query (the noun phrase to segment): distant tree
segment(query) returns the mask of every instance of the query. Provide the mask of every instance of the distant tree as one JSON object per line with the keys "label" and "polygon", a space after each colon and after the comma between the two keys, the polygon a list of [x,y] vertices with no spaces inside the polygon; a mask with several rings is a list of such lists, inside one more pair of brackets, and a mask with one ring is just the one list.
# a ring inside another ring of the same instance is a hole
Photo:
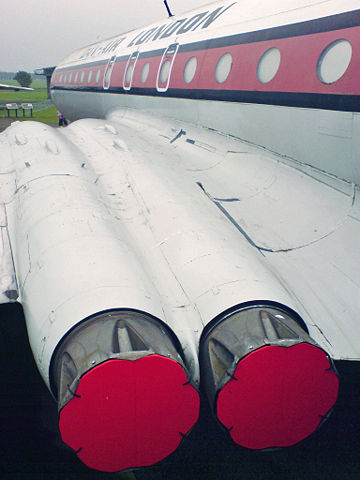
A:
{"label": "distant tree", "polygon": [[14,81],[15,80],[23,87],[29,87],[32,81],[31,75],[25,71],[18,71],[14,77]]}

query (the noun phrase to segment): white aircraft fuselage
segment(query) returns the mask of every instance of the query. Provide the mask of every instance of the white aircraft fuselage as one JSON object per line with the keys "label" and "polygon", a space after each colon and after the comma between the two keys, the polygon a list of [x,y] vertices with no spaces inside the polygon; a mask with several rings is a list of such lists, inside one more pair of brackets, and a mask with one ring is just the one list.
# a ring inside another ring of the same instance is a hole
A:
{"label": "white aircraft fuselage", "polygon": [[[356,1],[335,1],[317,2],[309,0],[289,2],[284,0],[255,4],[247,2],[221,2],[109,39],[75,51],[59,64],[52,78],[52,92],[54,100],[70,120],[87,116],[101,118],[116,108],[138,109],[177,118],[247,140],[350,181],[359,183],[360,173],[356,153],[359,149],[359,136],[352,136],[351,141],[346,141],[353,131],[359,131],[359,84],[360,66],[357,61],[358,17]],[[346,166],[337,161],[339,155],[345,156]],[[340,131],[343,140],[337,143]],[[304,137],[309,148],[304,149]]]}

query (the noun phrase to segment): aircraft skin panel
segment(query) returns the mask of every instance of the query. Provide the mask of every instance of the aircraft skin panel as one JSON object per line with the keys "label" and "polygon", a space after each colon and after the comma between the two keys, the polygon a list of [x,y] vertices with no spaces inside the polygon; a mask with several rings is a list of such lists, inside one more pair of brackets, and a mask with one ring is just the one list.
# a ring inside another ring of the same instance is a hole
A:
{"label": "aircraft skin panel", "polygon": [[[0,137],[0,231],[1,301],[19,301],[23,306],[30,343],[41,375],[58,402],[61,436],[87,466],[108,472],[154,464],[175,450],[198,418],[200,383],[209,400],[211,409],[225,429],[233,428],[233,441],[252,450],[294,445],[313,432],[330,413],[337,396],[340,382],[331,360],[360,360],[358,317],[360,309],[359,218],[360,76],[360,13],[357,1],[275,0],[266,3],[220,2],[77,50],[59,64],[52,77],[51,90],[56,107],[72,122],[66,129],[55,129],[31,121],[13,123]],[[269,391],[266,381],[272,378],[277,386],[268,396],[256,395],[258,402],[253,409],[251,394],[243,396],[241,385],[253,385],[257,392]],[[163,414],[152,415],[152,404],[135,394],[140,383],[147,390],[155,383],[152,400],[163,407]],[[120,398],[129,408],[129,417],[122,420],[116,406]],[[108,421],[98,423],[100,399],[108,409]],[[151,451],[142,451],[135,432],[151,443]],[[142,409],[145,428],[136,423],[133,407]],[[260,428],[243,435],[242,419]],[[176,414],[181,396],[186,404],[181,417]],[[80,411],[83,428],[71,429]],[[157,426],[167,430],[159,438]],[[263,435],[262,424],[272,427]],[[289,420],[296,411],[296,426]]]}
{"label": "aircraft skin panel", "polygon": [[[358,184],[360,180],[360,166],[357,160],[357,152],[360,147],[360,115],[355,113],[275,106],[251,104],[236,104],[225,102],[187,100],[183,99],[167,98],[158,99],[154,97],[100,94],[55,91],[55,98],[71,118],[78,119],[78,113],[73,105],[77,104],[86,117],[100,118],[118,107],[127,117],[134,110],[162,117],[176,118],[185,122],[189,125],[200,126],[239,138],[281,155],[284,162],[288,161],[306,172],[308,168],[314,167],[340,179]],[[277,136],[273,125],[277,125],[282,134]],[[341,157],[343,162],[337,160]]]}
{"label": "aircraft skin panel", "polygon": [[[0,227],[0,264],[1,268],[0,281],[0,303],[6,303],[16,301],[18,295],[18,291],[16,282],[16,278],[8,234],[7,228],[5,222],[2,220]],[[0,207],[0,218],[4,220],[3,214],[6,210]]]}
{"label": "aircraft skin panel", "polygon": [[[131,107],[172,117],[175,109],[177,118],[250,141],[304,164],[309,164],[351,182],[359,183],[360,175],[356,152],[360,147],[357,132],[360,127],[359,114],[359,84],[356,80],[360,74],[357,50],[360,29],[358,11],[343,12],[325,17],[261,30],[252,30],[238,35],[239,26],[232,23],[225,29],[216,27],[235,6],[233,5],[209,26],[184,34],[185,43],[179,43],[167,89],[158,91],[156,81],[164,51],[170,44],[178,44],[179,37],[169,35],[155,40],[145,34],[127,48],[123,42],[116,48],[117,55],[106,92],[101,86],[108,58],[98,57],[96,48],[79,62],[59,64],[51,82],[53,98],[68,118],[75,120],[84,114],[93,117],[102,117],[117,107]],[[349,63],[343,65],[344,72],[339,72],[335,80],[321,80],[320,72],[327,61],[321,59],[325,52],[340,42],[347,51]],[[279,64],[271,79],[262,81],[260,76],[262,56],[271,51],[279,52]],[[132,87],[124,91],[123,84],[129,59],[135,48],[138,52],[136,64],[132,73]],[[232,56],[231,63],[222,67],[229,75],[225,78],[217,78],[217,66],[221,59]],[[196,61],[192,78],[185,78],[187,64]],[[199,40],[209,28],[213,35],[211,40]],[[275,134],[269,126],[277,124],[283,135]],[[337,160],[341,154],[347,159],[340,164]],[[148,70],[147,77],[142,77],[145,66]],[[307,145],[304,149],[304,137]]]}
{"label": "aircraft skin panel", "polygon": [[[312,336],[331,353],[333,358],[358,358],[359,354],[351,339],[339,334],[337,324],[338,314],[344,304],[343,297],[358,299],[356,281],[358,267],[355,260],[346,262],[336,253],[338,244],[349,245],[345,251],[355,251],[358,225],[353,187],[344,182],[340,191],[279,162],[276,157],[262,152],[257,148],[213,133],[204,135],[193,130],[193,136],[184,134],[171,144],[179,129],[169,127],[164,131],[162,121],[157,128],[155,118],[148,119],[148,136],[143,133],[141,143],[138,135],[143,129],[143,116],[135,127],[135,117],[127,121],[125,117],[113,127],[101,121],[77,121],[63,133],[49,135],[42,140],[44,160],[39,161],[38,141],[29,146],[15,144],[20,168],[16,185],[25,185],[37,178],[46,178],[47,190],[40,189],[41,195],[52,193],[54,206],[64,199],[64,211],[46,213],[40,196],[34,195],[23,204],[27,211],[41,211],[44,222],[31,244],[16,250],[15,262],[23,303],[40,291],[42,279],[30,281],[38,275],[31,266],[41,251],[36,252],[42,230],[47,224],[47,246],[43,263],[52,264],[49,247],[56,248],[59,255],[64,255],[71,236],[62,228],[59,234],[55,226],[67,221],[68,211],[74,210],[76,214],[70,218],[69,229],[79,231],[73,241],[77,252],[81,252],[88,241],[88,224],[78,221],[95,208],[81,207],[78,202],[82,195],[89,205],[94,202],[85,188],[72,183],[75,171],[82,173],[81,166],[69,168],[64,160],[46,175],[49,164],[45,158],[64,157],[68,144],[60,138],[66,135],[78,151],[82,151],[85,165],[91,160],[92,176],[102,175],[98,183],[104,197],[112,196],[111,192],[126,192],[130,180],[132,195],[122,196],[122,206],[114,210],[109,220],[112,226],[115,217],[120,217],[137,255],[159,293],[165,292],[170,278],[175,277],[171,295],[162,293],[162,310],[169,312],[176,310],[169,301],[178,283],[186,295],[183,301],[178,293],[180,303],[197,312],[198,331],[229,305],[256,298],[273,299],[301,313],[310,330],[316,317]],[[323,291],[321,303],[333,304],[333,314],[312,315],[311,295],[301,294],[304,284],[311,291]],[[189,342],[189,333],[182,333],[195,324],[190,314],[187,328],[174,319],[170,324],[185,347]],[[244,281],[236,270],[241,258],[247,258],[246,272],[253,272],[255,283],[251,286],[250,275],[246,273],[246,291],[240,296],[239,287]],[[92,287],[72,274],[75,292],[80,286],[88,312],[94,307],[88,298]],[[41,313],[39,326],[31,333],[35,323],[30,328],[30,337],[47,336],[53,327]],[[357,302],[353,300],[342,315],[348,315],[345,325],[353,325]],[[55,300],[58,295],[65,300],[69,284],[64,291],[48,292],[49,304],[64,303]],[[55,336],[37,358],[42,362],[58,341]],[[146,253],[151,242],[160,247],[160,254],[147,259]],[[17,127],[17,135],[29,138],[30,124]],[[70,269],[75,262],[87,262],[79,253],[72,253]],[[114,170],[118,156],[127,158],[116,176]],[[69,327],[67,319],[60,325],[59,339]],[[16,212],[10,205],[7,212],[14,225]],[[344,285],[344,290],[336,295],[330,285]],[[264,286],[272,284],[271,289],[256,286],[258,277],[263,277]],[[16,244],[19,233],[11,227],[12,243]],[[64,177],[70,177],[67,181],[68,187],[55,185]],[[290,296],[283,289],[282,284],[293,285]],[[112,243],[104,237],[102,241],[110,253]],[[275,275],[266,263],[262,266],[263,254],[274,269]],[[205,230],[201,226],[207,215],[211,220]],[[142,223],[151,224],[151,232],[146,234]],[[28,167],[21,160],[26,146]],[[95,283],[106,284],[99,272]],[[172,265],[172,274],[166,273],[166,264]],[[308,272],[318,264],[317,275]],[[333,335],[320,334],[333,328]],[[155,161],[157,151],[165,152]],[[274,274],[279,286],[270,280]],[[161,178],[168,178],[165,188]],[[94,243],[93,251],[102,249]],[[227,147],[227,156],[220,150]],[[161,311],[151,310],[159,317]],[[243,244],[244,254],[238,249]],[[326,264],[331,269],[324,273]],[[88,316],[84,310],[79,316]],[[195,200],[200,213],[194,208]],[[183,246],[179,253],[179,241]],[[42,374],[47,378],[46,368]]]}
{"label": "aircraft skin panel", "polygon": [[[214,6],[214,20],[205,27],[208,10],[185,19],[169,20],[169,24],[124,34],[116,47],[110,42],[107,48],[97,44],[73,54],[72,60],[66,59],[57,67],[52,79],[52,97],[68,118],[75,120],[81,116],[102,117],[115,108],[129,106],[172,117],[175,109],[177,118],[250,141],[304,164],[309,164],[351,182],[360,183],[360,173],[356,152],[360,147],[357,132],[360,128],[359,113],[359,86],[360,64],[358,60],[359,12],[355,3],[326,2],[326,16],[322,17],[325,6],[307,2],[290,6],[281,2],[271,2],[272,15],[268,16],[260,9],[261,14],[254,14],[244,2]],[[338,42],[343,42],[348,50],[349,64],[339,78],[322,81],[319,76],[323,65],[322,54]],[[156,80],[164,50],[171,44],[179,44],[167,91],[157,91]],[[274,49],[280,53],[280,62],[272,80],[260,81],[261,56]],[[223,57],[232,55],[232,60],[227,79],[216,79],[217,62]],[[123,85],[129,58],[138,51],[130,90],[123,91]],[[102,87],[102,80],[110,54],[117,55],[106,93]],[[195,58],[197,63],[193,78],[185,79],[186,64]],[[269,126],[277,124],[283,135],[275,134]],[[142,74],[146,65],[149,69],[146,78]],[[336,159],[345,155],[345,161],[340,164]]]}
{"label": "aircraft skin panel", "polygon": [[314,2],[314,0],[296,0],[290,4],[287,0],[275,1],[264,5],[260,0],[258,8],[243,0],[236,2],[218,2],[204,6],[178,18],[172,18],[101,41],[75,51],[65,58],[61,64],[71,66],[84,63],[86,60],[91,62],[109,58],[112,53],[118,54],[119,51],[127,50],[130,54],[140,46],[156,45],[162,48],[167,47],[177,35],[179,39],[184,40],[180,43],[190,43],[194,37],[197,41],[217,37],[226,36],[230,33],[241,34],[261,30],[272,29],[286,25],[321,19],[326,11],[326,17],[358,10],[359,6],[356,0],[349,0],[342,2],[331,0],[325,2]]}
{"label": "aircraft skin panel", "polygon": [[[126,246],[129,240],[116,230],[122,226],[107,213],[95,184],[94,173],[82,167],[74,145],[68,144],[61,135],[49,127],[43,129],[39,123],[30,122],[23,125],[19,124],[7,130],[16,164],[17,176],[17,194],[7,207],[10,237],[12,242],[15,265],[20,293],[20,300],[31,319],[28,325],[30,342],[43,377],[49,383],[48,369],[53,350],[60,339],[74,324],[74,318],[82,319],[97,311],[115,308],[119,304],[147,311],[157,317],[162,317],[163,313],[160,300],[155,292],[150,272],[142,273],[139,261]],[[14,129],[27,140],[25,144],[17,145],[13,140]],[[27,312],[29,302],[33,303],[35,298],[39,298],[35,313],[32,308]],[[189,338],[187,350],[195,351]],[[102,258],[105,250],[108,255],[108,263]],[[93,260],[88,257],[89,247],[92,251]],[[47,339],[45,343],[39,342],[39,338]],[[54,277],[58,286],[53,288]],[[200,320],[193,319],[194,324]],[[117,265],[117,259],[122,266]]]}
{"label": "aircraft skin panel", "polygon": [[[148,118],[147,125],[143,114],[138,117],[132,112],[129,119],[119,112],[111,116],[130,151],[139,150],[140,164],[133,177],[138,183],[146,167],[144,151],[157,138],[165,137],[173,148],[169,151],[163,142],[154,149],[164,152],[156,162],[148,156],[151,168],[145,177],[149,179],[160,165],[166,170],[157,172],[156,177],[169,179],[175,175],[177,184],[186,172],[187,182],[194,187],[185,196],[189,198],[202,194],[208,203],[214,205],[236,234],[236,243],[241,238],[264,256],[285,285],[292,285],[297,309],[301,309],[302,315],[319,344],[331,351],[333,358],[359,358],[359,353],[351,340],[341,336],[338,326],[338,316],[344,304],[343,295],[352,300],[347,309],[345,325],[352,325],[348,331],[356,329],[354,312],[359,308],[356,281],[352,282],[348,278],[357,278],[359,269],[356,261],[346,252],[356,250],[358,232],[356,189],[351,185],[338,179],[329,179],[327,175],[313,170],[314,176],[307,175],[279,161],[279,158],[249,144],[191,127],[171,144],[178,133],[187,129],[184,124],[175,123],[172,129],[167,123]],[[322,312],[314,317],[309,313],[312,307],[306,294],[299,295],[302,274],[313,291],[330,289],[322,295],[321,305],[326,297],[335,306],[332,314]],[[138,188],[142,197],[148,196],[149,210],[158,213],[160,228],[170,228],[163,209],[155,210],[156,195],[139,184]],[[206,281],[196,282],[188,280],[197,302],[197,307],[201,313],[205,304],[208,309],[213,301],[198,288],[206,286]],[[238,286],[231,287],[234,276],[226,288],[226,275],[231,276],[231,265],[227,264],[220,289],[229,290],[228,295],[239,296]],[[314,267],[321,277],[326,265],[332,265],[323,277],[334,279],[328,282],[320,280],[315,274],[310,275],[309,271]],[[198,248],[204,258],[196,261],[203,264],[203,271],[212,270],[204,262],[206,258],[204,242]],[[321,331],[326,332],[331,323],[334,332],[330,348],[327,335],[322,336]],[[349,260],[345,263],[337,251],[340,244],[348,245],[343,254]],[[168,196],[159,185],[155,189],[163,203]],[[84,130],[84,120],[73,124],[69,130]],[[185,215],[178,211],[176,216],[185,232]],[[345,290],[336,295],[331,285],[343,285]],[[168,256],[173,254],[169,240],[163,244]],[[173,155],[179,160],[172,162],[172,171],[166,171]],[[171,256],[168,262],[175,266],[179,258]],[[190,270],[184,280],[193,278],[195,271]],[[291,258],[297,259],[294,268],[289,268]],[[312,328],[313,322],[312,318],[317,318],[316,323],[320,329]],[[219,265],[214,278],[214,284],[221,271]],[[201,233],[201,221],[199,217],[196,229]],[[211,319],[217,311],[210,311],[206,318]],[[354,230],[357,234],[348,235],[348,228]],[[186,205],[187,201],[184,197],[179,204]],[[193,243],[190,252],[195,256]],[[186,264],[189,260],[185,257],[182,261]],[[187,187],[181,183],[182,191]],[[220,303],[218,313],[223,309]],[[130,148],[131,137],[134,143]],[[174,195],[175,187],[170,190]],[[96,158],[102,158],[99,152]],[[156,241],[163,241],[161,236]],[[131,218],[132,210],[128,209]]]}
{"label": "aircraft skin panel", "polygon": [[[325,350],[333,352],[334,358],[349,360],[359,360],[357,331],[358,327],[357,321],[359,286],[358,278],[359,264],[357,255],[348,255],[349,250],[353,252],[358,248],[359,238],[358,221],[349,221],[340,229],[318,243],[300,250],[291,251],[285,254],[265,254],[273,266],[286,280],[289,287],[296,292],[298,298],[304,299],[304,307],[310,312],[306,305],[312,305],[311,313],[309,317],[304,312],[303,316],[309,318],[308,324],[310,335],[314,338],[319,338],[319,332],[323,340],[322,345]],[[321,317],[322,321],[318,321]]]}
{"label": "aircraft skin panel", "polygon": [[[222,162],[217,162],[218,154],[216,150],[207,152],[203,161],[197,161],[193,155],[194,145],[201,147],[201,141],[193,143],[187,141],[188,134],[185,141],[178,140],[184,150],[184,158],[191,158],[191,164],[185,161],[194,172],[194,181],[200,182],[204,190],[212,201],[220,206],[236,221],[246,218],[247,231],[254,244],[263,251],[284,251],[298,249],[316,242],[329,235],[346,221],[356,210],[354,203],[356,192],[354,185],[335,179],[329,184],[329,177],[313,169],[304,172],[290,165],[286,167],[277,155],[265,154],[258,148],[238,142],[242,149],[224,151]],[[303,216],[297,216],[293,212],[304,212]],[[308,217],[305,212],[312,212]],[[266,208],[258,207],[266,204]]]}
{"label": "aircraft skin panel", "polygon": [[7,142],[0,138],[0,151],[2,151],[0,181],[0,303],[7,303],[15,301],[18,297],[18,290],[17,286],[11,247],[9,239],[7,211],[6,208],[10,202],[14,193],[15,183],[13,168],[11,161],[11,151]]}

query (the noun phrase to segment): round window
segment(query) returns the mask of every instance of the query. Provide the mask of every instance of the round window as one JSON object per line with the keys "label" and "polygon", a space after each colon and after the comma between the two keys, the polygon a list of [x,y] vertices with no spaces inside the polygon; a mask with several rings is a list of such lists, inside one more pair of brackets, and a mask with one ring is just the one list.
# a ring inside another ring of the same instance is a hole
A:
{"label": "round window", "polygon": [[197,67],[197,61],[196,57],[191,57],[187,62],[185,66],[183,75],[185,83],[190,83],[193,79],[195,75]]}
{"label": "round window", "polygon": [[150,67],[149,63],[146,63],[143,67],[141,73],[141,82],[144,83],[147,81],[149,73]]}
{"label": "round window", "polygon": [[280,66],[281,59],[281,55],[279,49],[275,48],[271,48],[265,52],[260,59],[257,68],[257,76],[260,82],[264,83],[268,83],[274,78],[277,73]]}
{"label": "round window", "polygon": [[337,40],[326,47],[320,56],[317,65],[317,74],[320,81],[325,84],[332,84],[341,78],[346,71],[351,61],[352,55],[352,45],[346,40]]}
{"label": "round window", "polygon": [[232,57],[230,53],[227,53],[222,56],[221,56],[216,65],[215,70],[215,78],[218,83],[222,83],[225,82],[229,75],[232,67]]}
{"label": "round window", "polygon": [[168,60],[166,60],[162,65],[160,70],[160,74],[159,77],[160,83],[166,83],[169,77],[171,62]]}
{"label": "round window", "polygon": [[125,78],[125,84],[129,85],[131,81],[134,68],[134,64],[129,64],[126,71]]}

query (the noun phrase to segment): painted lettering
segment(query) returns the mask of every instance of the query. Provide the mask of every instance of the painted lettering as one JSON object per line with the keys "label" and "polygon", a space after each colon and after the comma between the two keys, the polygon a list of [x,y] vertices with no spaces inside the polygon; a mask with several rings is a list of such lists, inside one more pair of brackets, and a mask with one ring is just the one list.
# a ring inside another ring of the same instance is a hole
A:
{"label": "painted lettering", "polygon": [[196,30],[202,23],[202,29],[206,28],[216,20],[224,13],[232,7],[237,2],[234,2],[234,3],[230,5],[223,10],[223,6],[217,9],[210,14],[201,22],[192,30]]}
{"label": "painted lettering", "polygon": [[167,28],[160,38],[166,38],[172,35],[179,27],[179,26],[183,24],[187,19],[186,18],[184,19],[178,20]]}
{"label": "painted lettering", "polygon": [[80,55],[79,59],[84,59],[98,55],[102,55],[113,51],[124,41],[126,37],[125,37],[111,41],[103,46],[97,46],[89,48],[88,48]]}
{"label": "painted lettering", "polygon": [[161,34],[166,26],[167,25],[161,25],[163,26],[159,27],[155,35],[153,36],[152,41],[155,41]]}
{"label": "painted lettering", "polygon": [[138,45],[142,44],[143,43],[148,40],[151,35],[158,29],[154,28],[146,32],[145,33],[145,34],[141,36],[139,40],[137,40],[135,44]]}
{"label": "painted lettering", "polygon": [[128,47],[133,46],[135,42],[142,34],[147,33],[143,31],[139,33],[128,45]]}
{"label": "painted lettering", "polygon": [[185,17],[174,22],[169,25],[164,25],[152,28],[146,31],[142,31],[134,37],[128,45],[129,48],[135,44],[139,45],[147,42],[169,37],[174,34],[183,34],[189,32],[190,30],[194,31],[199,27],[206,28],[216,21],[219,17],[237,3],[235,2],[225,7],[219,7],[209,14],[208,10],[201,13],[197,14],[190,18]]}
{"label": "painted lettering", "polygon": [[177,32],[177,34],[182,34],[187,32],[190,30],[208,14],[208,11],[201,13],[194,16],[189,19],[186,20],[186,21]]}

